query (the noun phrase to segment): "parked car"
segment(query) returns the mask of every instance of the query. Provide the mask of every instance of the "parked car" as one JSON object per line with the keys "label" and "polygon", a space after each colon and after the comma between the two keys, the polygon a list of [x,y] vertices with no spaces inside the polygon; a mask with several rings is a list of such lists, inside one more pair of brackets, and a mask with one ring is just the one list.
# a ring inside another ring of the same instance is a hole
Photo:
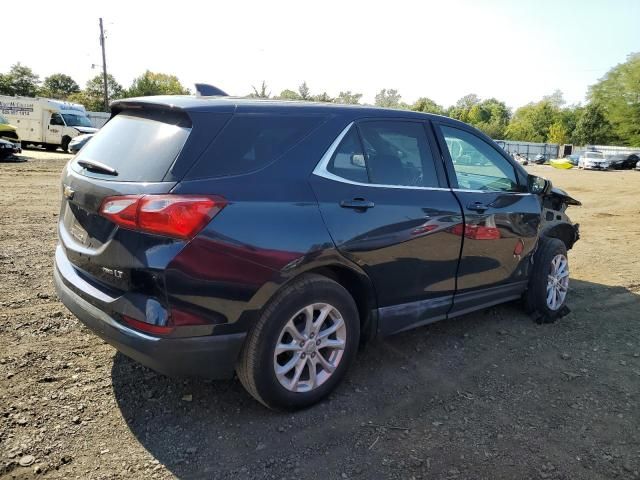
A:
{"label": "parked car", "polygon": [[8,119],[0,114],[0,139],[8,140],[14,143],[20,140],[17,132],[17,128],[15,126],[11,125]]}
{"label": "parked car", "polygon": [[635,169],[640,171],[640,161],[636,164]]}
{"label": "parked car", "polygon": [[574,166],[578,166],[580,155],[576,154],[573,154],[566,157],[569,162]]}
{"label": "parked car", "polygon": [[528,165],[529,161],[527,157],[517,152],[516,152],[511,155],[513,159],[517,162],[522,165]]}
{"label": "parked car", "polygon": [[544,164],[546,163],[546,159],[544,155],[540,154],[537,154],[534,158],[533,163],[536,164]]}
{"label": "parked car", "polygon": [[93,134],[82,134],[72,138],[68,146],[69,152],[75,154],[95,135]]}
{"label": "parked car", "polygon": [[601,152],[597,151],[588,151],[581,154],[578,163],[578,168],[586,169],[599,170],[606,170],[610,169],[611,165],[610,161],[606,159],[605,155]]}
{"label": "parked car", "polygon": [[637,163],[640,159],[640,154],[636,153],[629,154],[617,154],[613,155],[608,158],[612,169],[620,170],[627,169],[633,169]]}
{"label": "parked car", "polygon": [[449,118],[415,112],[304,102],[266,102],[247,99],[169,96],[119,100],[112,103],[112,118],[66,166],[62,175],[62,201],[54,271],[55,285],[60,299],[86,326],[126,355],[164,374],[230,378],[235,371],[250,394],[270,408],[295,409],[312,405],[330,393],[343,378],[362,342],[523,297],[528,308],[540,322],[554,321],[565,313],[570,273],[567,252],[579,238],[578,225],[572,223],[564,210],[580,203],[542,178],[531,175],[478,129]]}
{"label": "parked car", "polygon": [[4,139],[0,139],[0,160],[5,160],[11,158],[15,155],[21,153],[21,148],[19,143],[14,143]]}

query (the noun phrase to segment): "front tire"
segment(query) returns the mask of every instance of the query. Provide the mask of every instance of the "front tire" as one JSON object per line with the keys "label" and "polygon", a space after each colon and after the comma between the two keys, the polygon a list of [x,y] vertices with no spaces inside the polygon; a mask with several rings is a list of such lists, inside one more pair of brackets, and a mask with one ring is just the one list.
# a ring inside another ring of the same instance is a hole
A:
{"label": "front tire", "polygon": [[67,136],[63,137],[63,138],[60,146],[63,152],[68,153],[69,144],[71,140],[71,138]]}
{"label": "front tire", "polygon": [[566,305],[566,299],[569,287],[569,267],[566,247],[563,241],[556,238],[542,237],[537,251],[534,257],[534,264],[530,276],[528,289],[524,296],[526,309],[535,315],[536,319],[539,323],[549,323],[553,322],[568,312]]}
{"label": "front tire", "polygon": [[359,342],[360,330],[359,316],[355,302],[346,289],[339,284],[323,276],[312,274],[305,274],[282,289],[266,308],[247,336],[236,370],[241,383],[252,396],[269,408],[284,410],[295,410],[313,405],[328,395],[342,380],[355,356]]}

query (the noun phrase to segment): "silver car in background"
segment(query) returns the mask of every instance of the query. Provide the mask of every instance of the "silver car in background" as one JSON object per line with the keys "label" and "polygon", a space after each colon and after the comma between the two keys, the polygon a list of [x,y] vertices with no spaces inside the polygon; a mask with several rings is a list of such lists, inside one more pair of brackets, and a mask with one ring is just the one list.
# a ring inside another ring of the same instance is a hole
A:
{"label": "silver car in background", "polygon": [[581,154],[578,163],[578,168],[586,169],[599,170],[606,170],[610,169],[611,165],[610,161],[606,159],[605,155],[601,152],[595,151],[588,151]]}

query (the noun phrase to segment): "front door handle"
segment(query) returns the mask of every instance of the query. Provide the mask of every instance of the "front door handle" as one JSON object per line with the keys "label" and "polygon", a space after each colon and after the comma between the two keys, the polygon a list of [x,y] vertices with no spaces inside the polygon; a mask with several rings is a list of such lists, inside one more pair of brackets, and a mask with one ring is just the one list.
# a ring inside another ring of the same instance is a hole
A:
{"label": "front door handle", "polygon": [[355,198],[351,200],[342,200],[339,205],[343,208],[349,208],[357,210],[366,210],[374,207],[375,206],[374,202],[361,198]]}
{"label": "front door handle", "polygon": [[485,212],[489,207],[486,205],[480,202],[476,202],[469,204],[467,207],[468,210],[477,211],[475,212],[481,213]]}

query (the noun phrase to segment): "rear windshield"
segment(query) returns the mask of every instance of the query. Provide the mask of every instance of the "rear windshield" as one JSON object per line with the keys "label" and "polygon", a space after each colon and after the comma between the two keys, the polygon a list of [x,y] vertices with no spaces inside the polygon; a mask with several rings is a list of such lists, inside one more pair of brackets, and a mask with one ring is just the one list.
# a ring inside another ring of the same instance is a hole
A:
{"label": "rear windshield", "polygon": [[[154,182],[161,181],[182,149],[190,133],[189,123],[186,117],[172,113],[134,114],[125,112],[114,117],[89,141],[79,153],[72,165],[74,170],[85,175],[106,180],[121,181],[134,181]],[[98,162],[116,170],[117,175],[106,175],[94,170],[88,171],[76,163],[82,160]]]}
{"label": "rear windshield", "polygon": [[314,129],[323,122],[324,117],[319,116],[259,114],[236,114],[204,154],[188,175],[189,179],[200,178],[209,178],[236,175],[255,171],[275,161],[298,143]]}

